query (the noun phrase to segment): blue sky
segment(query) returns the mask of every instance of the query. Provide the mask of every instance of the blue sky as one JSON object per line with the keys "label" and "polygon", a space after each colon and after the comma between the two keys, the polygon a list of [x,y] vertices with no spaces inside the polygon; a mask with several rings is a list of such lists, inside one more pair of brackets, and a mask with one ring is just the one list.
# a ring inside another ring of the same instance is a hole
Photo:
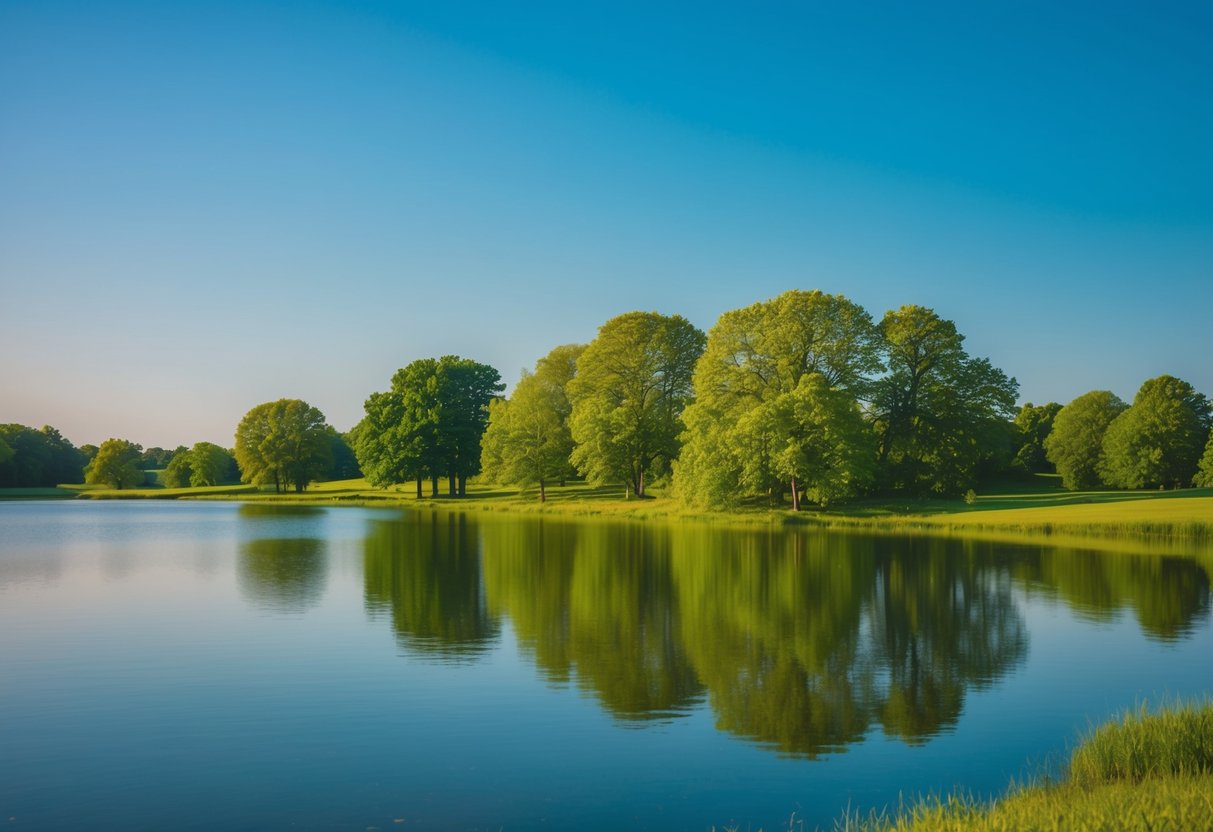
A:
{"label": "blue sky", "polygon": [[249,407],[280,396],[306,398],[343,431],[360,419],[362,401],[413,358],[453,353],[494,364],[509,383],[555,344],[589,340],[604,319],[635,308],[683,314],[706,331],[722,312],[798,287],[845,293],[877,317],[904,303],[926,304],[957,323],[969,347],[1019,379],[1023,400],[1064,402],[1097,387],[1130,398],[1142,380],[1168,371],[1213,396],[1213,49],[1213,7],[1205,3],[676,4],[622,3],[85,3],[0,1],[0,422],[55,425],[77,444],[118,436],[149,445],[227,443]]}

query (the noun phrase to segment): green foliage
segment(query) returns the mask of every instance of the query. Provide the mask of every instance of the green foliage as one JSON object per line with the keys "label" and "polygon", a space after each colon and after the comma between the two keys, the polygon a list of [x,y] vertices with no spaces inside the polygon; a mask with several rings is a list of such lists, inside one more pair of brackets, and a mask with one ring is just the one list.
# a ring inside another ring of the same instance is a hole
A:
{"label": "green foliage", "polygon": [[[234,457],[225,449],[210,442],[198,442],[188,451],[190,473],[188,479],[188,484],[193,487],[203,487],[216,486],[229,481],[233,467]],[[168,482],[166,477],[166,487]]]}
{"label": "green foliage", "polygon": [[969,358],[962,346],[963,339],[952,322],[940,318],[933,310],[911,305],[887,313],[880,326],[888,356],[888,373],[877,382],[872,405],[880,444],[880,460],[886,485],[894,490],[912,492],[959,493],[974,483],[984,463],[998,469],[1003,463],[990,457],[1004,453],[1018,384],[984,359]]}
{"label": "green foliage", "polygon": [[1104,437],[1112,421],[1127,409],[1127,405],[1110,391],[1090,391],[1075,399],[1059,411],[1054,419],[1052,430],[1046,438],[1044,444],[1047,459],[1055,466],[1065,488],[1075,490],[1095,488],[1102,484],[1100,470],[1102,466]]}
{"label": "green foliage", "polygon": [[[701,507],[720,507],[736,503],[743,489],[751,493],[780,493],[782,485],[807,473],[809,429],[806,401],[830,402],[817,416],[830,412],[835,429],[845,422],[854,428],[854,420],[844,415],[870,386],[869,376],[881,369],[879,334],[865,310],[841,295],[827,295],[819,291],[790,291],[776,298],[723,314],[709,334],[706,347],[694,373],[695,402],[685,410],[685,446],[677,468],[676,487],[684,502]],[[820,454],[810,479],[820,479],[820,495],[828,501],[850,492],[870,477],[870,466],[856,448],[867,443],[853,431],[847,431],[846,470],[834,470],[823,480]],[[803,380],[810,377],[819,379],[802,387]]]}
{"label": "green foliage", "polygon": [[1209,435],[1210,407],[1208,400],[1188,383],[1167,374],[1145,382],[1139,390],[1131,407],[1116,417],[1108,427],[1102,443],[1103,454],[1099,472],[1108,485],[1127,488],[1188,485],[1196,472],[1202,449]]}
{"label": "green foliage", "polygon": [[1015,418],[1014,424],[1016,429],[1018,447],[1014,461],[1017,468],[1027,473],[1043,473],[1055,470],[1048,460],[1045,451],[1045,442],[1052,429],[1054,421],[1062,406],[1054,402],[1038,406],[1029,402],[1024,404]]}
{"label": "green foliage", "polygon": [[158,470],[166,468],[169,463],[174,456],[174,452],[160,447],[154,447],[143,450],[139,466],[142,470]]}
{"label": "green foliage", "polygon": [[331,453],[333,462],[327,478],[333,480],[343,480],[361,477],[362,473],[357,461],[353,448],[351,434],[342,434],[329,427]]}
{"label": "green foliage", "polygon": [[117,489],[132,488],[144,484],[145,473],[139,466],[142,459],[142,447],[125,440],[111,438],[102,443],[97,454],[85,470],[85,483],[90,484],[101,484]]}
{"label": "green foliage", "polygon": [[192,458],[189,451],[183,449],[175,453],[162,474],[162,482],[166,488],[183,488],[189,486],[192,474]]}
{"label": "green foliage", "polygon": [[0,435],[0,465],[7,463],[15,456],[15,452],[11,446]]}
{"label": "green foliage", "polygon": [[1213,433],[1211,433],[1198,467],[1197,473],[1193,480],[1193,484],[1198,487],[1213,488]]}
{"label": "green foliage", "polygon": [[509,400],[497,400],[490,403],[489,418],[482,449],[482,466],[485,477],[498,483],[522,486],[538,485],[540,501],[546,501],[546,484],[567,478],[574,473],[569,459],[574,446],[568,420],[571,409],[567,394],[567,385],[575,375],[576,361],[584,347],[574,345],[558,347],[538,363],[534,374],[524,373]]}
{"label": "green foliage", "polygon": [[704,335],[683,317],[633,311],[607,321],[576,362],[576,374],[567,386],[572,408],[569,423],[575,446],[571,461],[592,483],[626,482],[639,497],[645,494],[645,478],[650,472],[661,473],[678,456],[682,413],[691,396],[691,376],[696,361],[704,349]]}
{"label": "green foliage", "polygon": [[240,469],[242,481],[260,485],[274,483],[276,491],[292,488],[301,493],[309,483],[324,476],[332,466],[329,429],[321,412],[305,402],[295,399],[281,399],[256,406],[247,413],[237,428],[235,439],[235,456]]}
{"label": "green foliage", "polygon": [[372,394],[365,403],[365,417],[352,432],[356,459],[368,481],[377,488],[416,479],[420,496],[420,480],[429,475],[436,492],[438,476],[449,476],[451,494],[466,492],[466,478],[479,472],[481,457],[480,442],[487,424],[490,403],[502,389],[498,372],[490,366],[450,355],[437,359],[420,359],[395,372],[390,392]]}
{"label": "green foliage", "polygon": [[34,429],[20,424],[2,424],[0,428],[0,440],[12,453],[6,456],[0,453],[0,487],[52,487],[61,483],[79,483],[83,478],[82,470],[86,460],[85,456],[54,428],[50,426]]}

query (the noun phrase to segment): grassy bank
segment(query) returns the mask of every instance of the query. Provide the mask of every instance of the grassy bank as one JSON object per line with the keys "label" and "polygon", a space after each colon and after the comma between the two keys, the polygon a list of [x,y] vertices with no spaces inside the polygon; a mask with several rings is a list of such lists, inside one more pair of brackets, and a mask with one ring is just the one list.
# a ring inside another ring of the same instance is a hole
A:
{"label": "grassy bank", "polygon": [[1050,537],[1055,542],[1080,542],[1094,538],[1144,541],[1213,542],[1213,489],[1188,489],[1176,491],[1064,491],[1053,477],[1040,477],[1034,482],[1009,484],[978,495],[971,504],[959,499],[877,499],[858,501],[826,511],[811,508],[800,513],[755,502],[725,513],[688,510],[680,502],[659,491],[644,499],[626,498],[620,486],[595,488],[581,483],[547,488],[547,502],[540,503],[535,492],[523,492],[483,483],[471,483],[467,497],[429,497],[429,482],[421,499],[416,498],[413,484],[384,489],[373,488],[360,479],[313,484],[303,493],[277,494],[245,485],[177,489],[151,488],[116,490],[87,486],[62,486],[43,495],[0,489],[0,497],[73,495],[92,499],[231,499],[319,504],[393,505],[432,509],[483,511],[610,518],[690,520],[730,525],[807,525],[888,532],[952,534],[968,537]]}
{"label": "grassy bank", "polygon": [[1180,705],[1150,714],[1144,707],[1097,729],[1072,752],[1066,777],[1057,783],[1041,783],[1013,789],[1002,799],[986,804],[963,797],[917,802],[894,817],[845,818],[836,827],[847,832],[992,832],[996,830],[1173,830],[1178,831],[1213,830],[1213,701],[1198,704]]}

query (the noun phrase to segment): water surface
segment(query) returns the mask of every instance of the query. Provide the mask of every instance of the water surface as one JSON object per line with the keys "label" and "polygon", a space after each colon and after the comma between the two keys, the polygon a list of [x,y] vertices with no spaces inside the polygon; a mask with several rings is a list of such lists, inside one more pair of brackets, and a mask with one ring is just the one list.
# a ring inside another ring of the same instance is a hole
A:
{"label": "water surface", "polygon": [[12,828],[442,830],[787,828],[789,820],[828,827],[843,809],[896,803],[900,794],[961,788],[985,794],[1062,755],[1083,728],[1139,701],[1213,691],[1209,554],[1164,557],[955,540],[409,512],[203,503],[0,502],[0,823]]}

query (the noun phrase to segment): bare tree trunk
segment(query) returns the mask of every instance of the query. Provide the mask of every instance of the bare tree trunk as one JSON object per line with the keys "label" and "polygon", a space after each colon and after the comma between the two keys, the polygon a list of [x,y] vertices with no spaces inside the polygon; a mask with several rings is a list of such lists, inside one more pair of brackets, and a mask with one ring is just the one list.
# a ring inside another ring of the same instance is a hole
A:
{"label": "bare tree trunk", "polygon": [[422,478],[419,474],[416,479],[416,499],[420,500],[422,497]]}
{"label": "bare tree trunk", "polygon": [[439,488],[438,481],[438,475],[435,473],[431,475],[431,497],[434,498],[438,497]]}
{"label": "bare tree trunk", "polygon": [[457,493],[457,478],[453,469],[451,469],[448,475],[448,496],[455,497]]}
{"label": "bare tree trunk", "polygon": [[458,492],[460,497],[466,497],[466,487],[467,479],[466,475],[460,475],[458,482]]}
{"label": "bare tree trunk", "polygon": [[797,481],[795,477],[791,477],[792,499],[792,511],[800,511],[800,499]]}
{"label": "bare tree trunk", "polygon": [[543,503],[546,501],[545,489],[545,485],[544,481],[541,477],[539,480],[540,498],[540,502]]}

